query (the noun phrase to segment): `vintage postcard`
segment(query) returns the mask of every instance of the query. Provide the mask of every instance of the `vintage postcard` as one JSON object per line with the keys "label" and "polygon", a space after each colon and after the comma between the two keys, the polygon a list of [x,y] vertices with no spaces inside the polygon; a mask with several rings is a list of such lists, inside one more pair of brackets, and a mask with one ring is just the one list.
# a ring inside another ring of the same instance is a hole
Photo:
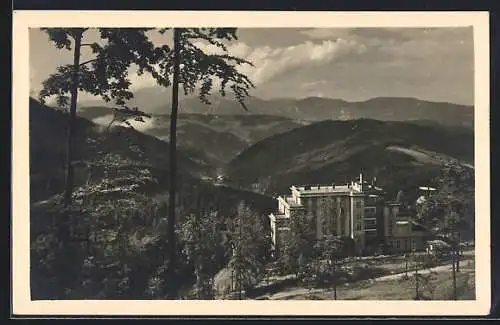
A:
{"label": "vintage postcard", "polygon": [[489,18],[487,12],[244,12],[18,11],[13,13],[13,166],[12,253],[13,313],[17,315],[175,315],[179,316],[256,315],[280,316],[341,315],[488,315],[490,306],[489,53]]}

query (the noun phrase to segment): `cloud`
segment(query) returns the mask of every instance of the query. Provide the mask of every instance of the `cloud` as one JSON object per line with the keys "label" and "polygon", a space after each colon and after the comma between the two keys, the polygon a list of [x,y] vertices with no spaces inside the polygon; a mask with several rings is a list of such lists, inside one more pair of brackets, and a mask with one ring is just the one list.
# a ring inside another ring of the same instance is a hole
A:
{"label": "cloud", "polygon": [[[322,92],[327,96],[352,100],[360,100],[381,95],[392,96],[407,95],[426,99],[443,98],[452,102],[470,103],[473,98],[474,55],[472,28],[462,27],[454,28],[311,28],[307,29],[273,28],[238,29],[239,40],[227,44],[230,54],[250,60],[256,67],[240,66],[239,70],[247,75],[258,87],[250,93],[263,98],[307,96]],[[71,52],[58,50],[48,43],[47,36],[40,32],[30,32],[31,64],[30,78],[32,94],[40,88],[41,81],[54,71],[56,66],[72,62]],[[158,87],[155,81],[148,73],[138,76],[134,67],[128,72],[136,98],[131,105],[140,106],[158,106],[169,100],[169,92],[159,96],[147,90]],[[169,43],[171,35],[150,34],[156,44]],[[217,53],[217,48],[199,41],[198,46],[205,51]],[[99,99],[80,92],[78,100]],[[214,91],[219,85],[218,80],[214,80]]]}
{"label": "cloud", "polygon": [[[251,62],[254,66],[244,65],[239,67],[239,71],[247,75],[257,85],[262,84],[289,70],[303,68],[313,65],[320,65],[328,63],[341,56],[353,52],[363,52],[366,48],[361,44],[340,38],[336,40],[326,40],[319,43],[308,41],[295,45],[286,47],[279,47],[263,46],[252,48],[241,42],[228,46],[228,52],[233,55],[241,57]],[[220,54],[223,52],[215,46],[201,42],[195,44],[206,53]]]}
{"label": "cloud", "polygon": [[316,87],[328,83],[328,81],[326,80],[318,80],[320,81],[315,81],[307,82],[303,83],[300,87],[303,89],[307,89]]}
{"label": "cloud", "polygon": [[158,86],[158,85],[156,81],[149,72],[145,72],[141,75],[138,75],[134,68],[130,68],[129,71],[128,79],[129,79],[131,83],[130,88],[131,91],[136,91],[140,89],[153,87]]}
{"label": "cloud", "polygon": [[336,41],[326,40],[320,43],[315,43],[308,41],[297,45],[284,48],[273,49],[268,47],[266,48],[257,48],[248,58],[256,66],[253,68],[248,68],[250,76],[257,84],[266,82],[287,71],[295,69],[307,68],[313,66],[320,66],[329,63],[342,56],[351,53],[364,51],[363,45],[350,41],[342,39],[337,39]]}
{"label": "cloud", "polygon": [[350,29],[348,28],[311,28],[306,30],[300,31],[300,34],[307,36],[308,38],[315,39],[327,39],[344,38],[349,35]]}
{"label": "cloud", "polygon": [[[151,129],[156,127],[156,122],[154,118],[150,118],[144,117],[144,122],[137,121],[133,118],[128,119],[128,121],[134,129],[140,132],[145,132]],[[113,120],[114,116],[113,114],[101,116],[93,119],[92,122],[102,127],[108,127],[112,120]],[[123,126],[128,127],[128,125],[123,122],[119,121],[115,121],[110,127]]]}

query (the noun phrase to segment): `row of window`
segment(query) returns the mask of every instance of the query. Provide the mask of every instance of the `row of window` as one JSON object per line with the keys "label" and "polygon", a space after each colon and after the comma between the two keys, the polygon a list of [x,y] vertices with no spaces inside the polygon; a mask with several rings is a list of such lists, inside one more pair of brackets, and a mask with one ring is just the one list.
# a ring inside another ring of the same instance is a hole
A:
{"label": "row of window", "polygon": [[365,228],[375,228],[377,223],[376,220],[377,219],[370,219],[366,220],[365,218],[364,222],[365,224]]}

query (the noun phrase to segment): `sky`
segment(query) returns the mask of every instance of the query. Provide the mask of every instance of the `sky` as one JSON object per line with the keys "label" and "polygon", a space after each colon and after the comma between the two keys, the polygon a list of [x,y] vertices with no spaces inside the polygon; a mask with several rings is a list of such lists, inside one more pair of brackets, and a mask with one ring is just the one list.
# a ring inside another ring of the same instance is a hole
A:
{"label": "sky", "polygon": [[[472,27],[449,28],[259,28],[238,29],[238,40],[231,42],[228,47],[230,54],[244,58],[253,63],[254,67],[244,66],[239,69],[249,76],[256,86],[250,94],[264,99],[275,98],[302,98],[312,96],[335,98],[351,101],[359,101],[377,97],[414,97],[425,100],[450,102],[459,104],[474,105],[474,49]],[[47,36],[38,29],[30,29],[30,90],[33,95],[40,89],[42,81],[60,65],[72,63],[72,52],[56,49],[49,41]],[[156,87],[155,81],[149,76],[139,76],[131,69],[130,78],[133,90]],[[149,35],[156,44],[171,43],[171,34],[161,35],[154,30]],[[86,32],[84,42],[96,41],[97,33],[93,30]],[[82,61],[93,57],[87,49],[82,55]],[[198,43],[199,47],[207,51],[213,51],[206,43]],[[80,101],[93,100],[89,95],[80,94]]]}

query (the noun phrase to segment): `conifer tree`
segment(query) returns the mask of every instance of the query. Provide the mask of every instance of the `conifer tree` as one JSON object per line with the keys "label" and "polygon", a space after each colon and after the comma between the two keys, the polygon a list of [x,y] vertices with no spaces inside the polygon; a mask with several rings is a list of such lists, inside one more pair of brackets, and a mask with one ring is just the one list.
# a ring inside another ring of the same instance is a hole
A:
{"label": "conifer tree", "polygon": [[[209,96],[215,87],[215,82],[219,82],[218,91],[222,96],[226,96],[226,89],[230,88],[236,100],[246,109],[244,99],[249,95],[248,90],[254,86],[248,77],[238,71],[237,66],[247,64],[252,65],[249,61],[231,55],[228,51],[226,43],[237,40],[236,28],[173,28],[173,48],[166,44],[155,48],[155,57],[158,63],[157,68],[153,74],[159,84],[165,87],[172,86],[172,103],[170,119],[170,157],[168,231],[169,245],[170,276],[175,276],[175,266],[178,252],[175,241],[175,226],[176,220],[175,205],[177,185],[176,178],[177,169],[176,158],[176,139],[177,119],[179,104],[179,89],[182,88],[185,95],[197,93],[200,101],[206,104],[210,104]],[[200,40],[218,49],[219,53],[206,53],[197,44]],[[159,30],[160,34],[165,34],[171,28],[164,28]]]}
{"label": "conifer tree", "polygon": [[235,271],[236,286],[239,299],[242,300],[242,292],[252,286],[259,279],[259,275],[264,271],[265,258],[262,253],[267,250],[266,243],[267,245],[266,236],[263,227],[259,220],[258,216],[248,207],[244,203],[240,203],[237,210],[237,215],[233,219],[228,221],[228,232],[232,249],[232,257],[229,264],[229,268]]}

